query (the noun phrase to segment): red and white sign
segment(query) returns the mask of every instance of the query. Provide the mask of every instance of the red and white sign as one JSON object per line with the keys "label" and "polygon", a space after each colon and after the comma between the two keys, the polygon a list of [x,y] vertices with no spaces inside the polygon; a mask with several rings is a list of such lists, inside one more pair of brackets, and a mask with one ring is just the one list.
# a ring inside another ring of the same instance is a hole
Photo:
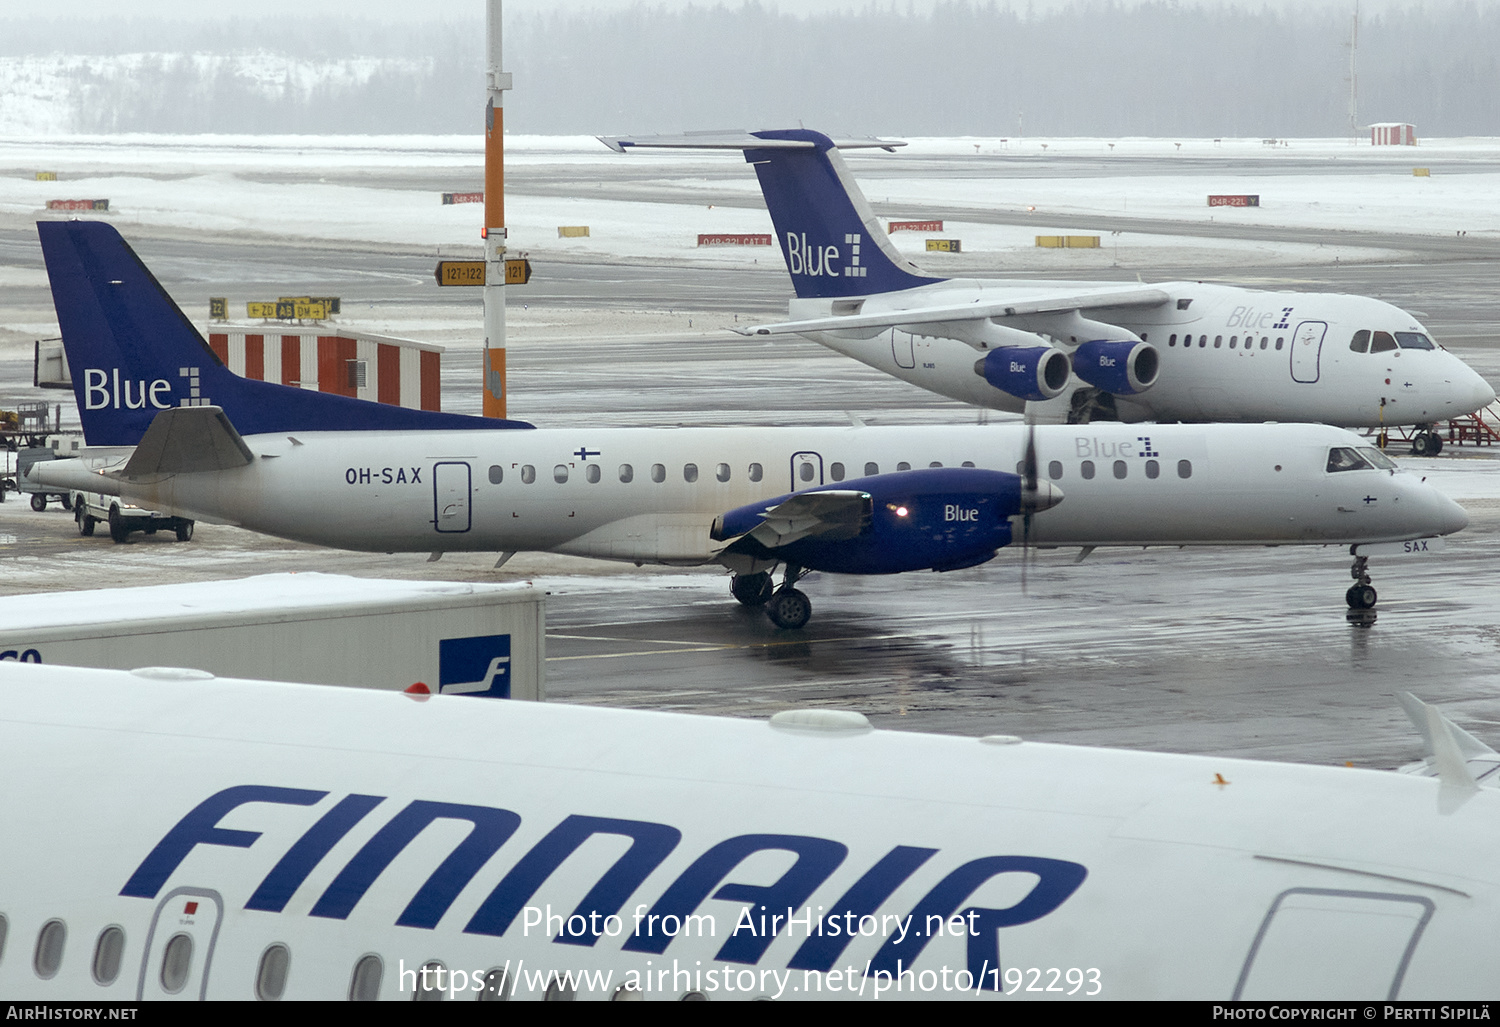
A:
{"label": "red and white sign", "polygon": [[442,201],[443,205],[469,203],[484,203],[484,193],[482,192],[442,193]]}
{"label": "red and white sign", "polygon": [[1222,194],[1208,196],[1208,207],[1256,207],[1260,206],[1258,194],[1241,194],[1235,195]]}
{"label": "red and white sign", "polygon": [[889,223],[888,231],[892,233],[899,231],[936,232],[943,232],[943,220],[928,220],[922,221],[908,220],[906,221],[893,221]]}
{"label": "red and white sign", "polygon": [[698,234],[697,239],[697,246],[745,245],[752,246],[771,246],[773,241],[771,234]]}

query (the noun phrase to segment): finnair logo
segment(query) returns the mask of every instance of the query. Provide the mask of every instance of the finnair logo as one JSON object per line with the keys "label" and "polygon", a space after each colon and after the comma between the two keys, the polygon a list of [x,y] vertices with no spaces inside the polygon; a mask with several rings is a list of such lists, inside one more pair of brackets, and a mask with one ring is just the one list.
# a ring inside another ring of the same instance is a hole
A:
{"label": "finnair logo", "polygon": [[834,245],[820,246],[809,244],[806,233],[787,232],[786,237],[786,252],[789,272],[794,275],[805,275],[811,277],[865,277],[867,269],[860,265],[861,234],[845,234],[845,244],[849,249],[849,263],[842,267],[837,266],[841,256],[840,248]]}
{"label": "finnair logo", "polygon": [[[172,383],[165,379],[131,381],[122,377],[118,368],[108,371],[89,367],[84,374],[84,409],[88,411],[109,409],[118,410],[136,410],[150,408],[164,410],[172,407],[173,390]],[[185,380],[187,395],[178,402],[180,406],[208,406],[212,401],[201,395],[199,367],[183,367],[178,376]]]}
{"label": "finnair logo", "polygon": [[460,694],[498,698],[510,698],[511,634],[502,634],[439,640],[439,693]]}

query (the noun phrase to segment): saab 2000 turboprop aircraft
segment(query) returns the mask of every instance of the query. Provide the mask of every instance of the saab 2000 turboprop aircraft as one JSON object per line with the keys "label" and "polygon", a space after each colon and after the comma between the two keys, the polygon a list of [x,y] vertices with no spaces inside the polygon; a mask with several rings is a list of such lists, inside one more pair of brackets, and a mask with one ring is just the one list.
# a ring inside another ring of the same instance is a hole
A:
{"label": "saab 2000 turboprop aircraft", "polygon": [[944,279],[925,274],[896,252],[837,150],[905,145],[887,140],[834,141],[817,132],[800,130],[600,139],[618,152],[646,148],[742,150],[756,170],[795,291],[787,322],[734,330],[749,335],[798,334],[925,389],[981,406],[1077,424],[1102,415],[1127,421],[1314,421],[1348,427],[1420,425],[1413,451],[1434,454],[1442,445],[1431,424],[1473,412],[1496,399],[1492,388],[1458,358],[1433,344],[1430,333],[1408,313],[1380,300],[1348,295],[1262,291],[1208,284]]}
{"label": "saab 2000 turboprop aircraft", "polygon": [[0,663],[0,816],[0,994],[13,1001],[284,1000],[936,999],[1495,1000],[1500,992],[1492,961],[1500,935],[1500,798],[1494,783],[1500,757],[1429,707],[1408,699],[1431,756],[1409,774],[878,730],[854,711],[788,711],[761,721],[224,679],[185,669],[116,671]]}
{"label": "saab 2000 turboprop aircraft", "polygon": [[[1462,508],[1345,430],[1309,425],[982,426],[517,429],[465,417],[460,427],[330,430],[341,408],[304,428],[276,405],[284,392],[315,410],[320,394],[240,378],[223,369],[194,328],[112,227],[70,222],[40,226],[60,323],[75,379],[138,383],[120,390],[80,388],[80,412],[90,439],[131,440],[145,416],[155,415],[128,460],[39,462],[31,472],[39,483],[118,495],[145,508],[326,546],[378,552],[545,551],[642,563],[723,566],[734,572],[733,593],[745,605],[762,606],[779,627],[802,627],[811,615],[810,601],[794,585],[808,571],[867,574],[966,568],[985,563],[1016,538],[1040,546],[1283,544],[1379,545],[1448,534],[1468,523]],[[1374,605],[1364,553],[1357,553],[1350,606]],[[786,568],[779,588],[770,577],[777,566]],[[241,416],[260,430],[240,433]]]}

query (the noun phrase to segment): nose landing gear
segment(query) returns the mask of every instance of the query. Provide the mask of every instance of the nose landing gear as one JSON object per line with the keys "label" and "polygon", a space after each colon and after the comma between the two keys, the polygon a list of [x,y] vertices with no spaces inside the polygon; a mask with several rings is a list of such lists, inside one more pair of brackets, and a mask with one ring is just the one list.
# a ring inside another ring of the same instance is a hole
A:
{"label": "nose landing gear", "polygon": [[1355,582],[1346,592],[1346,600],[1350,610],[1368,610],[1374,607],[1378,598],[1376,590],[1372,587],[1368,567],[1368,556],[1355,555],[1350,572]]}

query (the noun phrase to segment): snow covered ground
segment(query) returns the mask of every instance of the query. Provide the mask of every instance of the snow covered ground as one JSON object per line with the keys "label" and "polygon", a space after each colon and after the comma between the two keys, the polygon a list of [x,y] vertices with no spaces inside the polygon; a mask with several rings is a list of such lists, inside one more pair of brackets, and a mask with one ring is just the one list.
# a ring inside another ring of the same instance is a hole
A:
{"label": "snow covered ground", "polygon": [[[1500,139],[1435,140],[1414,148],[1353,146],[1346,140],[1293,140],[1275,147],[1258,140],[1040,140],[916,139],[905,152],[915,174],[864,180],[872,201],[1031,211],[1034,224],[1003,226],[949,220],[942,235],[962,239],[966,256],[987,254],[1035,267],[1140,266],[1161,261],[1307,263],[1389,258],[1390,253],[1336,243],[1273,243],[1103,231],[1099,251],[1037,250],[1034,236],[1082,232],[1048,223],[1048,214],[1116,216],[1329,230],[1377,230],[1408,235],[1500,235],[1500,172],[1490,170],[1500,156]],[[440,191],[420,183],[451,180],[450,191],[471,188],[483,165],[478,136],[324,137],[290,136],[29,136],[0,137],[0,216],[45,217],[48,199],[110,199],[109,221],[120,224],[454,250],[478,247],[481,205],[441,205]],[[553,255],[580,252],[621,258],[726,263],[781,259],[771,247],[697,248],[697,233],[767,233],[773,230],[765,211],[706,203],[709,191],[757,197],[758,185],[737,154],[613,154],[592,138],[519,136],[507,140],[507,160],[514,169],[558,168],[574,177],[650,171],[647,181],[670,190],[675,203],[534,194],[519,186],[506,200],[511,248]],[[976,151],[992,166],[992,153],[1027,157],[1022,177],[987,177],[970,162]],[[940,274],[953,259],[925,252],[925,235],[898,232],[894,242]],[[1209,193],[1256,193],[1259,208],[1208,208]],[[1074,157],[1125,158],[1118,175]],[[588,239],[558,239],[560,225],[589,225]],[[1431,178],[1412,176],[1412,167],[1438,165]],[[887,158],[859,155],[854,172]],[[1227,171],[1217,174],[1205,168],[1212,158],[1223,158]],[[34,171],[57,171],[60,181],[35,181]],[[1049,167],[1048,157],[1070,157]],[[1181,174],[1169,167],[1182,157]]]}

